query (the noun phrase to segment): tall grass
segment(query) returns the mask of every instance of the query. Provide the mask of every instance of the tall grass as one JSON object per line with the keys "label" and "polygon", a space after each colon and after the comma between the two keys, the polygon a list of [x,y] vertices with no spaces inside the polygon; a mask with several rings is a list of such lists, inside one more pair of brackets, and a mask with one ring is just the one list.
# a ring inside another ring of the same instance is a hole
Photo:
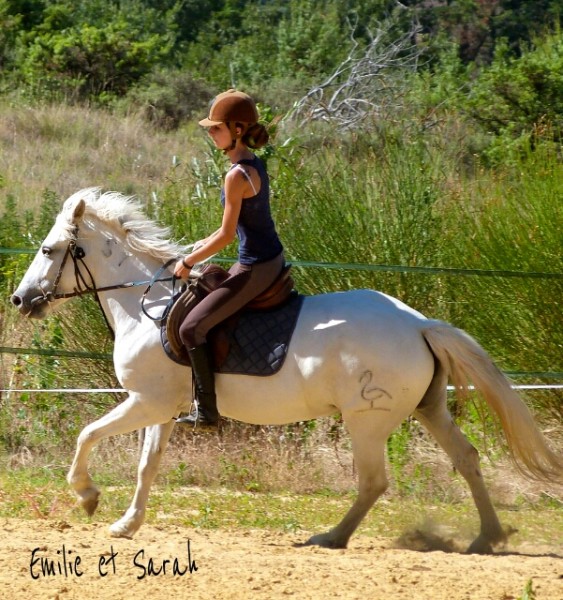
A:
{"label": "tall grass", "polygon": [[[328,149],[310,156],[295,171],[296,175],[277,192],[283,208],[274,207],[283,214],[282,222],[286,225],[282,232],[290,255],[298,259],[325,262],[417,266],[439,266],[443,263],[444,248],[443,237],[448,235],[448,224],[453,219],[444,187],[447,180],[441,171],[445,167],[429,153],[423,142],[415,142],[409,144],[387,146],[384,152],[365,146],[363,152],[356,151],[351,155]],[[307,284],[312,292],[347,289],[357,287],[374,287],[402,297],[406,301],[426,308],[430,290],[436,286],[436,280],[415,275],[371,273],[349,269],[314,273],[314,278]]]}

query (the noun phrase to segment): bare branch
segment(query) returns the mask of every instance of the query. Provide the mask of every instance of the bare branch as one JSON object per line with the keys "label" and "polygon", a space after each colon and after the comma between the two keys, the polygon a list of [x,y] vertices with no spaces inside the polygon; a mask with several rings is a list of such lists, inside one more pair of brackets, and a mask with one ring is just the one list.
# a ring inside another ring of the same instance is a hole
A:
{"label": "bare branch", "polygon": [[352,130],[369,117],[377,117],[400,104],[400,98],[404,90],[405,75],[416,71],[422,51],[414,42],[421,29],[418,25],[413,24],[410,30],[394,40],[389,41],[389,33],[391,26],[388,22],[372,35],[369,43],[362,50],[355,36],[355,24],[350,26],[350,50],[348,55],[330,76],[307,92],[294,106],[287,119],[297,123],[301,126],[314,121],[326,121],[343,130]]}

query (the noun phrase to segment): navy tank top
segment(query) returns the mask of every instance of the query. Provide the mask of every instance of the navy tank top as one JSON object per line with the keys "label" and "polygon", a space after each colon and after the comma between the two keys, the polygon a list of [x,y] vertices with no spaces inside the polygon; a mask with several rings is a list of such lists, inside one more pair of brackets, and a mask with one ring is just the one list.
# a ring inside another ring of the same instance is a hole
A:
{"label": "navy tank top", "polygon": [[[248,165],[254,167],[259,174],[261,183],[259,191],[256,195],[243,199],[237,227],[237,236],[239,240],[239,247],[238,260],[240,264],[249,265],[272,260],[284,250],[277,233],[270,208],[269,178],[264,163],[256,156],[252,159],[245,159],[237,162],[232,168],[236,168],[236,165]],[[225,192],[223,187],[221,194],[221,204],[225,207]]]}

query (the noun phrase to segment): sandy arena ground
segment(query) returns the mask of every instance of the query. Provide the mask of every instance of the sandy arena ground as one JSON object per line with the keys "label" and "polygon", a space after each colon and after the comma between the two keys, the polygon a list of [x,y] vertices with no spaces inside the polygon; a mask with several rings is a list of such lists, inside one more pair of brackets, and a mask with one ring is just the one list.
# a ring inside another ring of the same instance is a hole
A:
{"label": "sandy arena ground", "polygon": [[496,600],[515,600],[522,596],[528,581],[532,580],[534,600],[563,600],[563,545],[509,547],[502,553],[492,556],[474,556],[438,551],[424,552],[394,548],[395,540],[355,536],[346,551],[294,546],[308,537],[305,533],[287,534],[253,530],[185,530],[176,526],[158,526],[144,525],[133,540],[111,539],[105,524],[71,524],[64,521],[0,519],[0,598],[9,600],[130,599],[172,600],[176,598],[233,600],[286,598],[315,599]]}

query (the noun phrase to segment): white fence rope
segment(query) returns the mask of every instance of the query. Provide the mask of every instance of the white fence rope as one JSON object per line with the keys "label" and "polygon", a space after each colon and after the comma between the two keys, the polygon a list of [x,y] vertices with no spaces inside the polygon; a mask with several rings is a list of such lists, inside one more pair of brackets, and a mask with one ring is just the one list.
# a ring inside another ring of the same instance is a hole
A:
{"label": "white fence rope", "polygon": [[[49,389],[0,389],[0,392],[5,393],[127,393],[127,389],[117,388],[51,388]],[[519,390],[535,390],[558,389],[563,389],[563,384],[525,384],[521,385],[511,385],[512,389]],[[454,386],[447,386],[448,391],[454,391]],[[475,386],[468,386],[467,390],[475,390]]]}
{"label": "white fence rope", "polygon": [[41,392],[52,393],[124,393],[128,390],[116,388],[50,388],[48,389],[0,389],[0,392],[12,393],[23,393],[28,392],[37,393]]}

